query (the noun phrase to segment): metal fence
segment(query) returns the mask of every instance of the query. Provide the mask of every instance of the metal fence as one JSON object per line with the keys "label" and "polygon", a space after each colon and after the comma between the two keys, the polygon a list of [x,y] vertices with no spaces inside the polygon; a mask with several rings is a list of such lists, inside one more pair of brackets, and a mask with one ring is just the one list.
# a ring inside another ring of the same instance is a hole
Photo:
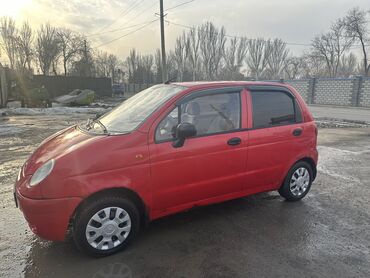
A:
{"label": "metal fence", "polygon": [[70,92],[75,89],[88,89],[92,90],[96,92],[98,96],[110,96],[112,93],[111,79],[109,78],[78,77],[74,76],[53,76],[33,75],[33,81],[36,86],[40,86],[44,85],[49,93],[51,97],[54,97],[69,93]]}

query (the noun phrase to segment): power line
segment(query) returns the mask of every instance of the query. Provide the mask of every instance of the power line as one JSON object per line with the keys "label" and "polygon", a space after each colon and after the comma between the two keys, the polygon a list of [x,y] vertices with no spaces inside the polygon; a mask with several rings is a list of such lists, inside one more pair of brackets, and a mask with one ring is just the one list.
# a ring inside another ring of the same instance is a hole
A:
{"label": "power line", "polygon": [[[177,26],[193,30],[195,30],[198,28],[190,26],[176,23],[173,22],[168,20],[164,20],[168,23]],[[313,45],[311,44],[299,43],[291,42],[284,42],[288,45],[302,46],[306,46],[309,47]],[[224,35],[227,37],[234,38],[242,38],[244,37],[240,36]],[[363,46],[359,45],[353,45],[348,48],[360,48]],[[370,46],[370,45],[365,45],[365,47],[366,47]]]}
{"label": "power line", "polygon": [[[171,21],[166,20],[167,23],[177,26],[193,30],[195,30],[198,28],[190,26],[181,24],[175,23]],[[311,46],[311,44],[300,43],[290,42],[286,42],[287,45],[291,45],[304,46]],[[241,36],[225,35],[226,37],[235,38],[244,38]]]}
{"label": "power line", "polygon": [[[136,24],[128,26],[125,26],[125,24],[133,20],[131,19],[125,21],[121,28],[118,28],[102,32],[95,33],[87,36],[87,37],[103,35],[103,34],[115,32],[132,28],[146,23],[148,22],[139,23],[141,24]],[[138,17],[157,4],[155,1],[152,5],[145,9],[139,12],[135,17],[136,18]]]}
{"label": "power line", "polygon": [[121,18],[129,13],[141,3],[146,0],[141,1],[139,0],[140,1],[135,2],[137,1],[132,2],[127,9],[124,9],[113,21],[102,28],[98,31],[101,31],[111,26]]}
{"label": "power line", "polygon": [[120,28],[110,30],[99,33],[97,33],[85,36],[88,37],[97,36],[109,33],[117,32],[120,31],[130,29],[134,27],[143,25],[144,24],[149,23],[152,21],[148,21],[144,22],[128,26],[127,26]]}
{"label": "power line", "polygon": [[[195,30],[198,28],[190,26],[181,24],[175,23],[171,21],[166,20],[167,23],[177,26],[193,30]],[[298,43],[290,42],[286,42],[287,45],[305,46],[311,46],[311,44]],[[225,35],[226,37],[235,38],[245,38],[241,36],[226,35]]]}
{"label": "power line", "polygon": [[194,0],[189,0],[191,1],[184,2],[169,8],[164,11],[168,11],[176,8],[187,4],[196,1]]}
{"label": "power line", "polygon": [[157,5],[157,2],[154,2],[154,3],[145,9],[142,10],[132,18],[128,20],[124,21],[123,25],[129,23],[131,22],[129,21],[132,21],[137,18],[144,13],[156,5]]}
{"label": "power line", "polygon": [[158,21],[158,19],[154,19],[156,20],[151,21],[140,27],[130,32],[118,37],[107,42],[101,44],[97,46],[96,47],[96,48],[100,48],[102,46],[109,44],[118,40],[124,37],[126,37],[132,34],[137,32],[137,31],[141,30],[151,24],[157,21]]}

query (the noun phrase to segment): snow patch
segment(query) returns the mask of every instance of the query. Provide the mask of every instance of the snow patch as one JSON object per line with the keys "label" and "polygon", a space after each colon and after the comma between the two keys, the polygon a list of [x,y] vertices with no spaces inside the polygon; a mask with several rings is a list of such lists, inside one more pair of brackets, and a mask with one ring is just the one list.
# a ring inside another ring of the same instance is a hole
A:
{"label": "snow patch", "polygon": [[323,146],[318,146],[319,156],[318,171],[336,178],[357,183],[360,183],[360,180],[356,177],[350,174],[348,170],[348,165],[356,165],[357,161],[357,156],[362,154],[365,151],[355,152],[331,147]]}
{"label": "snow patch", "polygon": [[49,108],[14,108],[0,109],[0,114],[5,113],[9,115],[26,115],[30,116],[37,115],[54,115],[77,114],[91,114],[104,113],[109,111],[109,109],[98,107],[53,107]]}
{"label": "snow patch", "polygon": [[5,125],[7,126],[0,125],[0,135],[12,135],[20,133],[24,131],[26,130],[24,128],[20,128],[16,126],[12,125]]}

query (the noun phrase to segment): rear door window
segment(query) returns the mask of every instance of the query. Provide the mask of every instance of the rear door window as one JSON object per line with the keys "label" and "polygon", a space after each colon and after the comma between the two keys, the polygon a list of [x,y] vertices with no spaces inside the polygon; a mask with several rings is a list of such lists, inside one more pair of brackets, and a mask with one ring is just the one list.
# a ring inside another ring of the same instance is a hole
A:
{"label": "rear door window", "polygon": [[253,112],[253,127],[256,128],[273,127],[271,126],[285,125],[295,123],[297,119],[295,111],[295,102],[294,98],[290,95],[284,92],[274,91],[252,91],[251,94],[252,98]]}

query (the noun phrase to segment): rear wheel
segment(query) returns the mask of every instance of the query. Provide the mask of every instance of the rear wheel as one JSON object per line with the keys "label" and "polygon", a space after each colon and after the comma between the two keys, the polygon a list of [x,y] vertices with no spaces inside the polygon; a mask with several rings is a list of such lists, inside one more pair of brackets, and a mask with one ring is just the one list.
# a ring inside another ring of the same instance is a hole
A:
{"label": "rear wheel", "polygon": [[313,179],[313,172],[311,167],[308,163],[304,161],[300,161],[293,166],[288,173],[285,179],[283,184],[279,190],[280,195],[289,201],[297,201],[301,199],[309,192]]}
{"label": "rear wheel", "polygon": [[93,201],[85,206],[77,215],[73,227],[73,238],[76,245],[81,251],[93,256],[105,256],[110,255],[119,251],[126,247],[129,242],[135,237],[139,230],[140,216],[137,208],[133,202],[125,198],[114,196],[107,196]]}

